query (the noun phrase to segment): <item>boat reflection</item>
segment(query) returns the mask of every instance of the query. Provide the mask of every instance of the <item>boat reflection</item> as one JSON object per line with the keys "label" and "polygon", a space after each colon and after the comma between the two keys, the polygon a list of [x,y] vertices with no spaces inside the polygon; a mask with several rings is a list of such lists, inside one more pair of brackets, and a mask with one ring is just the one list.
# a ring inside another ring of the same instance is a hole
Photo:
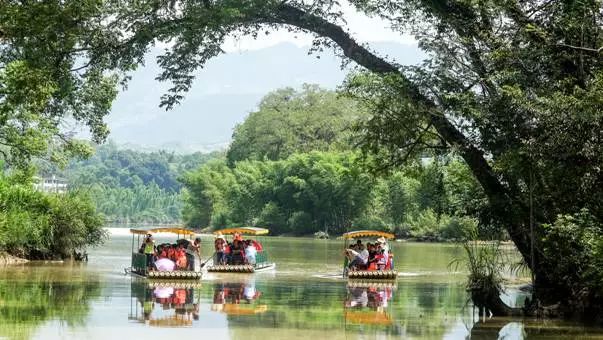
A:
{"label": "boat reflection", "polygon": [[201,287],[200,283],[173,282],[151,282],[144,280],[133,280],[131,286],[131,295],[129,320],[135,322],[157,327],[191,327],[194,321],[199,320],[199,308],[201,295],[199,289]]}
{"label": "boat reflection", "polygon": [[214,287],[213,302],[211,308],[212,311],[219,312],[229,315],[252,315],[264,313],[268,310],[268,306],[261,303],[260,298],[262,294],[255,286],[255,280],[244,280],[240,282],[217,282]]}
{"label": "boat reflection", "polygon": [[390,303],[393,297],[393,293],[395,289],[395,284],[368,282],[349,282],[347,288],[347,296],[344,302],[344,317],[346,324],[359,325],[366,325],[389,326],[394,323],[391,313]]}

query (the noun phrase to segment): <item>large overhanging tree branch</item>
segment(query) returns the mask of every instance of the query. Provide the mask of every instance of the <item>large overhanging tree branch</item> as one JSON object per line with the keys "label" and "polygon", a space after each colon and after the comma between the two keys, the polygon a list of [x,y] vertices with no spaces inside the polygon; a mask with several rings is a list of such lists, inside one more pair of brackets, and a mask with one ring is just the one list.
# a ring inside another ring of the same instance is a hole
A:
{"label": "large overhanging tree branch", "polygon": [[390,75],[395,74],[402,84],[400,94],[416,105],[418,110],[428,117],[429,122],[444,139],[449,144],[458,150],[471,169],[473,173],[484,189],[494,209],[500,213],[500,217],[505,219],[508,232],[526,259],[530,259],[529,244],[529,239],[518,216],[525,215],[526,208],[519,202],[513,200],[492,169],[485,158],[483,152],[474,146],[455,126],[445,115],[443,111],[429,98],[422,93],[399,69],[399,67],[381,58],[359,44],[342,28],[316,15],[307,13],[300,9],[287,4],[282,4],[265,20],[290,25],[315,33],[320,36],[329,38],[340,47],[344,55],[369,70],[379,74]]}
{"label": "large overhanging tree branch", "polygon": [[[194,70],[222,51],[220,46],[228,35],[257,35],[276,27],[307,31],[317,35],[319,43],[339,47],[343,56],[370,71],[348,81],[346,85],[354,94],[371,102],[374,115],[364,130],[370,141],[369,150],[387,149],[393,163],[400,163],[409,152],[442,139],[463,157],[489,198],[494,215],[507,230],[528,264],[532,265],[542,283],[554,283],[554,277],[548,278],[539,242],[536,243],[535,259],[531,262],[530,237],[538,241],[543,234],[529,235],[528,192],[533,186],[538,204],[534,214],[539,223],[552,222],[559,213],[574,213],[584,206],[600,213],[600,194],[591,189],[602,182],[596,155],[601,154],[596,135],[596,126],[589,125],[589,119],[600,124],[601,108],[595,98],[601,95],[600,61],[583,49],[601,47],[601,37],[596,28],[601,19],[594,0],[587,7],[563,3],[541,6],[503,1],[484,2],[413,0],[356,0],[351,2],[363,10],[383,17],[400,26],[413,26],[421,47],[431,54],[423,67],[403,67],[378,56],[354,40],[346,31],[334,1],[247,1],[223,0],[205,2],[177,1],[172,10],[160,10],[149,16],[146,8],[132,14],[132,26],[137,28],[133,40],[148,41],[151,36],[174,44],[159,61],[164,70],[158,79],[172,81],[174,86],[161,102],[169,108],[182,99],[182,93],[191,88]],[[566,27],[580,31],[586,16],[591,17],[590,28],[577,35]],[[583,111],[588,118],[574,119],[572,112]],[[431,127],[439,135],[430,139],[425,127]],[[580,49],[560,48],[561,44],[584,47]],[[576,172],[574,177],[563,176],[564,172]]]}

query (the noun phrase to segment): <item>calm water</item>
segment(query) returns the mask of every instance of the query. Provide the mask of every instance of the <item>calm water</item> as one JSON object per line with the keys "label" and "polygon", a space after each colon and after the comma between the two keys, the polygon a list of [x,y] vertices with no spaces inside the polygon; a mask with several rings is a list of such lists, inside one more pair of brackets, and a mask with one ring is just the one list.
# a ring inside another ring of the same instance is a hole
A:
{"label": "calm water", "polygon": [[[147,283],[124,275],[123,268],[129,266],[130,237],[114,236],[105,246],[91,252],[89,264],[37,264],[0,269],[0,338],[17,339],[159,339],[286,339],[465,339],[550,339],[603,338],[603,331],[568,322],[513,319],[482,319],[472,308],[463,287],[465,273],[454,273],[448,267],[450,260],[462,253],[453,245],[435,244],[395,243],[396,265],[401,274],[395,286],[350,286],[340,278],[342,241],[321,241],[286,238],[265,238],[264,242],[277,266],[275,271],[250,275],[234,274],[209,274],[195,287],[149,287]],[[511,290],[507,299],[512,304],[518,300]],[[205,255],[211,254],[206,246]]]}

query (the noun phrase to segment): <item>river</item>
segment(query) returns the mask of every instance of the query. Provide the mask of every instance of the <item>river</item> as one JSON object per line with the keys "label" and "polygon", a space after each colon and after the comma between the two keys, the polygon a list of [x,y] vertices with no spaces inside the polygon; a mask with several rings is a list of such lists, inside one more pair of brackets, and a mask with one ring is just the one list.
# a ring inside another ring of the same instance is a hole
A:
{"label": "river", "polygon": [[[603,330],[571,322],[551,320],[491,318],[479,314],[473,308],[464,289],[465,272],[449,267],[451,260],[462,255],[462,250],[450,244],[435,244],[396,242],[392,244],[399,277],[395,285],[349,285],[341,277],[341,255],[342,241],[276,237],[263,238],[263,242],[276,266],[276,270],[248,275],[240,274],[207,274],[195,287],[149,287],[147,283],[124,275],[124,268],[129,266],[131,238],[125,235],[113,235],[104,246],[90,251],[90,261],[85,264],[37,263],[0,269],[0,338],[15,339],[214,339],[414,339],[603,339]],[[505,298],[510,304],[520,303],[521,297],[513,288]],[[203,238],[203,253],[209,256],[211,239]]]}

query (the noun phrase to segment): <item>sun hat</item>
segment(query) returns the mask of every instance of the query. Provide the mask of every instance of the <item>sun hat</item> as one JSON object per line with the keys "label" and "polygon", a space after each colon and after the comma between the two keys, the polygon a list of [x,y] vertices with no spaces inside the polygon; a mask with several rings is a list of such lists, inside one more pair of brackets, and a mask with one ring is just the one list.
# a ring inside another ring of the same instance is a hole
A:
{"label": "sun hat", "polygon": [[383,237],[381,237],[376,240],[377,242],[382,244],[386,243],[386,239]]}

